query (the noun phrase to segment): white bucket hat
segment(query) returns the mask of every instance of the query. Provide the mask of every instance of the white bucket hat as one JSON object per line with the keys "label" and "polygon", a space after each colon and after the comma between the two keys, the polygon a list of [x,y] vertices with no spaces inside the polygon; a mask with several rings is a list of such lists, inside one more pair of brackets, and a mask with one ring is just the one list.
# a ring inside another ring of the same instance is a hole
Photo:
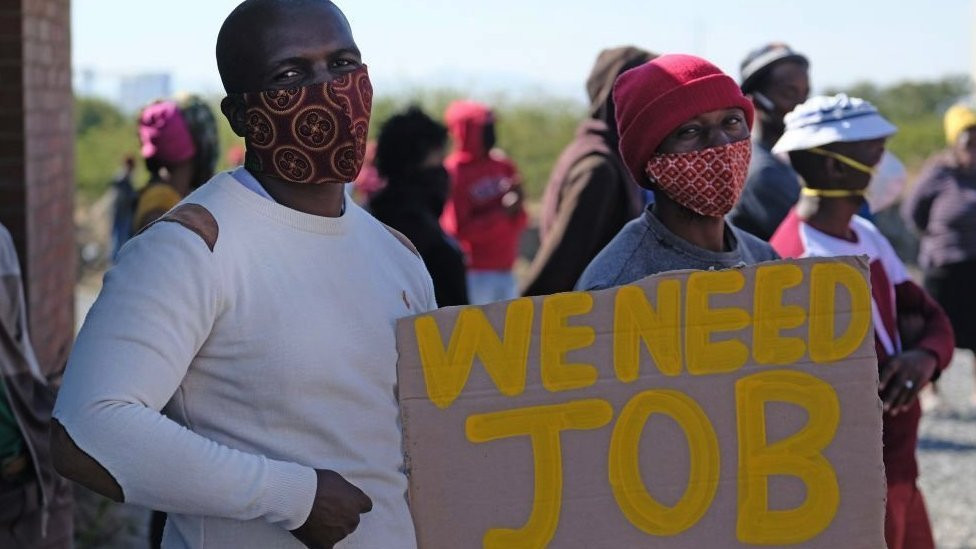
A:
{"label": "white bucket hat", "polygon": [[859,98],[850,98],[844,93],[833,96],[816,96],[799,105],[784,118],[785,132],[771,150],[774,154],[820,147],[831,143],[860,141],[888,137],[896,133],[897,128],[881,115],[871,103]]}

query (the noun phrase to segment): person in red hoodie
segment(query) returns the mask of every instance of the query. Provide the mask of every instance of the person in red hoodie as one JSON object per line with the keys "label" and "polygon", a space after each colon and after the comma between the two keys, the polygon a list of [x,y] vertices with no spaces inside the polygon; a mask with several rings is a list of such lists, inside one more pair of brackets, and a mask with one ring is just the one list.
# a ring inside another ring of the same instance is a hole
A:
{"label": "person in red hoodie", "polygon": [[936,379],[951,360],[954,346],[953,332],[948,317],[934,300],[912,280],[888,241],[871,222],[855,214],[861,207],[871,177],[884,152],[885,142],[896,130],[869,102],[843,95],[810,98],[785,117],[786,131],[772,149],[773,154],[788,153],[792,166],[804,180],[799,201],[769,241],[782,258],[859,255],[869,258],[876,346],[880,378],[880,395],[884,404],[883,429],[883,457],[887,481],[885,536],[889,549],[933,549],[934,543],[922,494],[917,487],[918,466],[915,455],[921,411],[917,396],[922,387]]}
{"label": "person in red hoodie", "polygon": [[526,225],[526,216],[523,206],[523,191],[515,164],[494,147],[495,141],[495,127],[493,113],[486,105],[472,101],[464,100],[451,103],[444,116],[455,147],[443,163],[451,178],[451,194],[440,221],[445,230],[460,242],[469,259],[468,272],[468,291],[470,303],[478,305],[517,297],[517,289],[512,267],[517,255],[519,238]]}

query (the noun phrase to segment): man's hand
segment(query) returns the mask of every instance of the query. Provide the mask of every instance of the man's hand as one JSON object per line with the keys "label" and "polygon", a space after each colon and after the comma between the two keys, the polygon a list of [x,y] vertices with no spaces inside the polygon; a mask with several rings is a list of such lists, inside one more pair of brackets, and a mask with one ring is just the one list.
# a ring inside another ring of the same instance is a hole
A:
{"label": "man's hand", "polygon": [[917,397],[919,392],[932,378],[937,366],[936,357],[928,351],[917,349],[913,349],[890,358],[882,369],[880,381],[880,392],[885,411],[893,415],[907,410]]}
{"label": "man's hand", "polygon": [[524,197],[523,192],[520,186],[515,186],[502,197],[502,205],[506,213],[511,217],[517,216],[521,211]]}
{"label": "man's hand", "polygon": [[372,509],[372,501],[367,495],[336,472],[329,470],[316,470],[317,478],[317,488],[311,512],[304,524],[290,532],[310,549],[331,549],[333,545],[346,537],[356,529],[360,521],[360,514],[368,512]]}

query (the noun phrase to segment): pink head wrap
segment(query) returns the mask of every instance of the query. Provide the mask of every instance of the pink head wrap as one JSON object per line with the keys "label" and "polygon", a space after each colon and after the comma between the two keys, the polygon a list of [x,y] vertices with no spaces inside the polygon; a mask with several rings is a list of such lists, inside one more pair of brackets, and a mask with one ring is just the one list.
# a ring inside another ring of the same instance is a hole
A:
{"label": "pink head wrap", "polygon": [[188,160],[193,157],[196,151],[192,137],[176,103],[171,101],[159,101],[144,108],[140,115],[139,124],[139,134],[142,145],[141,153],[144,158],[153,158],[162,164],[174,164]]}

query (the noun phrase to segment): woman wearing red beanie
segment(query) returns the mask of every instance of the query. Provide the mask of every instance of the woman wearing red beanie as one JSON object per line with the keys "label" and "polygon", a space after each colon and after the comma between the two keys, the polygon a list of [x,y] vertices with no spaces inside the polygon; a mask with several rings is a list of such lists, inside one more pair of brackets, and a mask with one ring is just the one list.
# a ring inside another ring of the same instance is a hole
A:
{"label": "woman wearing red beanie", "polygon": [[679,269],[721,269],[779,259],[768,244],[728,224],[724,218],[737,200],[743,188],[751,154],[750,133],[753,117],[753,105],[741,92],[735,81],[709,62],[695,56],[673,54],[663,56],[624,73],[616,81],[613,94],[620,137],[619,147],[624,163],[638,183],[654,192],[656,202],[647,208],[642,216],[630,222],[591,262],[576,285],[579,290],[601,289],[630,283],[652,274]]}

